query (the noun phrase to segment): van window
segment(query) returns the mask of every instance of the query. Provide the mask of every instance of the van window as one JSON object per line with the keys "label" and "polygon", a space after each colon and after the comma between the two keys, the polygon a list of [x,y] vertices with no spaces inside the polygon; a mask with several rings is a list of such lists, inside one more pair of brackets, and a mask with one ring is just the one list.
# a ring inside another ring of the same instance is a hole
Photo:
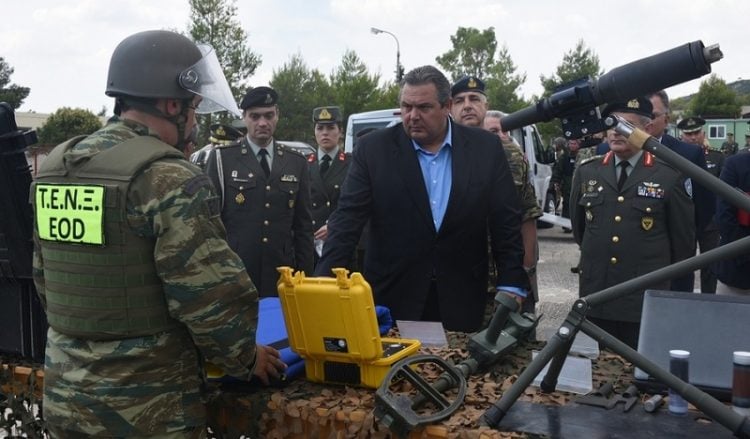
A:
{"label": "van window", "polygon": [[368,128],[373,128],[378,129],[387,127],[390,121],[363,121],[361,122],[357,122],[352,126],[353,138],[353,147],[356,147],[359,133],[361,131]]}

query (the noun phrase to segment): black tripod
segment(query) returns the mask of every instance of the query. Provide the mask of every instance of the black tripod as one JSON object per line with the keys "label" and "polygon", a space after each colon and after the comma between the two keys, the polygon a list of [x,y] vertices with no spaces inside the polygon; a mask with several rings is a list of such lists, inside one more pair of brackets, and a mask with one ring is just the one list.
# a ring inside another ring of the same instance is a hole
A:
{"label": "black tripod", "polygon": [[[735,257],[750,252],[750,236],[631,280],[606,289],[576,301],[564,322],[542,350],[498,401],[483,414],[482,423],[496,428],[514,403],[550,360],[550,367],[540,386],[543,392],[551,392],[555,390],[561,369],[575,337],[579,330],[585,333],[674,390],[712,419],[731,430],[737,437],[750,438],[750,423],[746,417],[738,414],[706,393],[674,376],[586,319],[588,309],[643,289],[650,285],[668,280],[689,273],[718,261]],[[694,180],[740,209],[750,211],[750,198],[725,183],[664,146],[647,134],[624,121],[611,119],[604,122],[610,126],[616,124],[615,129],[633,145],[650,152],[663,159]]]}

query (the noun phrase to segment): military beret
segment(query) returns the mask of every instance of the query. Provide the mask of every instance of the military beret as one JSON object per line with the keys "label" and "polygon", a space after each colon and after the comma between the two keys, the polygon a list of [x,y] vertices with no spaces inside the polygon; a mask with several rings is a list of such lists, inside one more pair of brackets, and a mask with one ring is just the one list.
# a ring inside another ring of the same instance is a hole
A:
{"label": "military beret", "polygon": [[238,139],[242,137],[243,133],[239,130],[231,126],[222,124],[212,124],[210,127],[211,139],[217,141],[233,141]]}
{"label": "military beret", "polygon": [[322,107],[318,107],[313,110],[312,118],[314,123],[318,123],[327,124],[337,123],[341,122],[341,115],[339,107],[335,106],[326,106]]}
{"label": "military beret", "polygon": [[703,118],[697,117],[689,117],[681,120],[676,126],[685,133],[692,133],[700,131],[706,122]]}
{"label": "military beret", "polygon": [[275,105],[278,100],[278,93],[272,88],[265,86],[261,86],[249,89],[241,101],[240,108],[244,110],[253,107],[267,107]]}
{"label": "military beret", "polygon": [[453,97],[460,93],[471,91],[480,93],[485,95],[485,86],[484,82],[480,79],[472,76],[465,76],[452,85],[451,90],[451,97]]}
{"label": "military beret", "polygon": [[653,107],[649,99],[644,96],[639,96],[641,97],[634,98],[627,101],[609,103],[603,108],[602,115],[605,117],[614,112],[630,113],[642,115],[653,119]]}

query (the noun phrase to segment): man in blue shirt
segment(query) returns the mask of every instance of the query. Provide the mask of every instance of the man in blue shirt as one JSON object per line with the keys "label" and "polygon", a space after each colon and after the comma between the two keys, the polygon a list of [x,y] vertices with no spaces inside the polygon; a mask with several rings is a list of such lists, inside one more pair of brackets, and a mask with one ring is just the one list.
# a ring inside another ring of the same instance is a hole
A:
{"label": "man in blue shirt", "polygon": [[486,131],[454,124],[449,117],[451,107],[450,84],[443,74],[431,65],[413,69],[406,76],[399,96],[403,124],[370,133],[360,140],[341,193],[337,210],[329,217],[328,236],[315,275],[330,275],[332,268],[345,265],[356,245],[364,224],[370,219],[370,231],[363,274],[373,287],[376,303],[389,307],[395,319],[441,321],[448,330],[472,332],[481,328],[487,292],[487,234],[489,230],[494,257],[500,274],[497,282],[498,288],[522,301],[529,289],[528,278],[522,266],[523,250],[520,231],[521,218],[519,204],[509,167],[498,137]]}

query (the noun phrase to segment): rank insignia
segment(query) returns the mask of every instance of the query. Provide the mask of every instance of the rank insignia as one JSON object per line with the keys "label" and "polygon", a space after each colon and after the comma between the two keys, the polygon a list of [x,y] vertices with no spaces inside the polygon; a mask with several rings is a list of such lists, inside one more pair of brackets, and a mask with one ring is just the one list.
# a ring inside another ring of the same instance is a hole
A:
{"label": "rank insignia", "polygon": [[285,182],[297,182],[298,180],[295,174],[285,174],[281,176],[280,181]]}
{"label": "rank insignia", "polygon": [[312,163],[316,161],[316,158],[314,153],[312,153],[308,155],[307,159],[308,163]]}
{"label": "rank insignia", "polygon": [[245,200],[244,194],[240,193],[236,195],[235,200],[236,203],[242,205],[240,204],[244,204]]}
{"label": "rank insignia", "polygon": [[234,170],[231,173],[231,177],[234,178],[236,178],[238,175],[238,171]]}
{"label": "rank insignia", "polygon": [[593,214],[590,210],[586,210],[585,215],[587,221],[589,222],[593,221]]}
{"label": "rank insignia", "polygon": [[338,160],[341,161],[345,161],[345,154],[342,150],[338,155]]}
{"label": "rank insignia", "polygon": [[247,150],[246,148],[242,148],[241,150],[241,154],[247,154]]}
{"label": "rank insignia", "polygon": [[653,226],[654,222],[654,218],[649,216],[646,216],[641,218],[641,227],[646,231],[650,231]]}

